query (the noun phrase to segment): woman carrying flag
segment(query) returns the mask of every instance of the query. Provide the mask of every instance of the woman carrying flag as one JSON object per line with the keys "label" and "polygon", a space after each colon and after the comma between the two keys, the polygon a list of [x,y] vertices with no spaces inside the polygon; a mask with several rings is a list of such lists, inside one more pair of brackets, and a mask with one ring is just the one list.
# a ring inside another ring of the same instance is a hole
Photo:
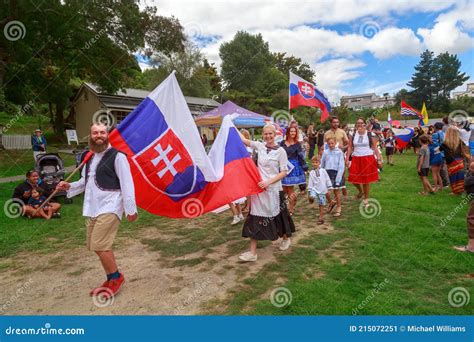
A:
{"label": "woman carrying flag", "polygon": [[250,238],[250,251],[244,253],[239,256],[240,260],[246,262],[253,262],[257,261],[257,240],[269,240],[274,241],[281,237],[280,250],[287,250],[291,244],[290,237],[295,230],[294,223],[288,212],[282,190],[281,180],[287,175],[288,167],[288,161],[286,153],[284,149],[275,143],[276,128],[273,125],[269,124],[263,128],[263,137],[264,143],[250,140],[241,135],[241,138],[245,145],[254,148],[257,153],[257,164],[262,180],[258,184],[264,191],[260,193],[250,196],[250,212],[245,221],[243,228],[242,236]]}

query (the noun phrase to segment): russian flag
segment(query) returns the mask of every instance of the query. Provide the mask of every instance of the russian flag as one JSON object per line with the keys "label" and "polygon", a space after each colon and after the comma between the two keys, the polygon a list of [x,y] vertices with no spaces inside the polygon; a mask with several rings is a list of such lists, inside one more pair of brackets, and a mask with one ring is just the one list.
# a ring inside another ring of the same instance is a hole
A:
{"label": "russian flag", "polygon": [[262,191],[257,185],[261,178],[259,172],[242,142],[230,115],[225,118],[208,156],[203,147],[198,130],[173,72],[134,109],[109,136],[110,144],[127,155],[134,181],[137,205],[153,214],[175,218],[194,218],[238,199]]}
{"label": "russian flag", "polygon": [[289,75],[290,82],[289,89],[289,108],[290,110],[299,106],[316,107],[321,109],[322,113],[320,120],[322,122],[326,120],[329,116],[331,109],[330,103],[323,93],[316,88],[313,84],[290,72]]}
{"label": "russian flag", "polygon": [[395,139],[397,144],[397,148],[401,149],[407,146],[414,134],[414,129],[409,127],[401,129],[393,128],[390,129],[393,131]]}

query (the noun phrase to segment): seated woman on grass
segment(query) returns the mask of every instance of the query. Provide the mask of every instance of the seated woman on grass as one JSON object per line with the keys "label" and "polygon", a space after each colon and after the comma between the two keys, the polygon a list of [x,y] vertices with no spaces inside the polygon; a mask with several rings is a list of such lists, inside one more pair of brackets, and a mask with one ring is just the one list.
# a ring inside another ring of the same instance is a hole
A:
{"label": "seated woman on grass", "polygon": [[[43,217],[37,212],[35,213],[36,209],[29,205],[27,205],[32,193],[32,190],[40,186],[42,182],[39,176],[38,171],[34,170],[29,170],[26,174],[26,179],[15,188],[12,198],[16,199],[20,203],[22,204],[23,210],[23,216],[30,217]],[[50,202],[49,205],[51,208],[53,218],[59,218],[60,216],[59,209],[60,211],[61,205],[56,202]]]}

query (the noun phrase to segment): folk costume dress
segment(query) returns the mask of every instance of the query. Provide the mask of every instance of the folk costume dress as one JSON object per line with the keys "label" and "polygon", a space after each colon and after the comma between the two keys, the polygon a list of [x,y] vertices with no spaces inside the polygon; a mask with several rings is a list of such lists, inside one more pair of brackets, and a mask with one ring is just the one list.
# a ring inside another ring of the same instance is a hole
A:
{"label": "folk costume dress", "polygon": [[292,186],[297,185],[306,184],[306,179],[305,172],[308,168],[306,162],[304,158],[304,153],[300,143],[296,143],[289,146],[286,145],[284,140],[280,144],[281,146],[286,152],[288,160],[294,167],[291,171],[286,177],[282,179],[282,186]]}
{"label": "folk costume dress", "polygon": [[370,145],[370,140],[367,132],[361,135],[359,132],[354,132],[353,149],[348,181],[354,184],[367,184],[375,182],[379,180],[377,161],[373,151]]}
{"label": "folk costume dress", "polygon": [[[242,236],[258,240],[269,240],[274,241],[286,234],[289,238],[295,230],[295,226],[292,219],[289,214],[282,189],[281,180],[268,186],[263,192],[250,196],[250,213],[245,220],[242,233]],[[263,181],[268,180],[276,176],[282,171],[288,171],[288,159],[285,151],[281,146],[267,147],[264,143],[252,141],[250,146],[255,149],[257,153],[257,166]]]}

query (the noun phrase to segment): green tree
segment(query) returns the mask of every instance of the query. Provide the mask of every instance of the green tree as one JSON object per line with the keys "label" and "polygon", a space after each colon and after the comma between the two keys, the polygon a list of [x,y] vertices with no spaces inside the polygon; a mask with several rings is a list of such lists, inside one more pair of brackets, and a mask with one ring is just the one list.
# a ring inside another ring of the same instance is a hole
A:
{"label": "green tree", "polygon": [[407,85],[413,88],[413,91],[411,92],[413,101],[412,104],[413,106],[421,108],[422,103],[424,100],[428,107],[431,105],[433,99],[434,89],[434,81],[435,77],[434,64],[434,52],[426,50],[420,55],[420,61],[415,67],[415,72],[412,76],[411,81]]}
{"label": "green tree", "polygon": [[217,94],[221,93],[222,89],[222,82],[214,63],[209,63],[207,59],[205,58],[204,57],[203,63],[203,67],[210,78],[211,86],[212,91],[216,93]]}
{"label": "green tree", "polygon": [[465,95],[451,101],[450,104],[450,111],[459,110],[463,110],[467,112],[471,117],[474,116],[474,97],[470,97],[466,95]]}
{"label": "green tree", "polygon": [[147,89],[152,90],[159,84],[174,70],[176,71],[176,76],[184,95],[200,97],[211,97],[214,92],[212,88],[212,82],[215,81],[214,76],[209,70],[210,66],[204,58],[198,47],[194,43],[187,41],[182,51],[165,54],[164,53],[153,56],[153,64],[160,67],[151,69],[145,71],[147,81]]}
{"label": "green tree", "polygon": [[435,106],[438,111],[449,111],[449,99],[451,91],[460,86],[470,78],[464,73],[460,72],[461,63],[456,55],[452,55],[447,52],[438,55],[434,60],[435,80],[435,87],[436,95]]}
{"label": "green tree", "polygon": [[407,102],[408,103],[413,103],[413,96],[414,96],[411,92],[406,89],[403,88],[394,95],[395,99],[395,105],[396,107],[400,108],[401,104],[401,100],[403,100]]}
{"label": "green tree", "polygon": [[314,83],[315,73],[310,67],[308,63],[303,63],[301,58],[296,57],[292,56],[286,56],[286,52],[280,52],[276,53],[273,53],[274,63],[275,67],[284,75],[288,78],[289,73],[290,71],[296,74],[309,82]]}
{"label": "green tree", "polygon": [[265,82],[264,78],[268,75],[268,71],[273,65],[273,58],[270,52],[268,43],[263,40],[261,34],[253,35],[244,31],[238,31],[231,41],[223,43],[219,49],[219,54],[222,61],[221,68],[221,76],[227,89],[259,94],[261,89],[257,88]]}
{"label": "green tree", "polygon": [[6,24],[14,20],[20,21],[25,29],[24,38],[16,40],[0,40],[0,84],[5,90],[6,99],[21,105],[30,101],[50,104],[54,112],[54,126],[57,132],[62,132],[64,127],[64,113],[74,89],[73,82],[78,79],[86,80],[97,84],[107,92],[114,92],[124,87],[129,79],[140,70],[133,56],[134,52],[147,46],[152,50],[168,53],[182,49],[184,40],[181,24],[174,18],[167,18],[157,15],[156,9],[148,7],[141,11],[136,2],[132,0],[115,1],[111,0],[100,1],[56,0],[41,2],[25,1],[0,2],[1,23]]}

